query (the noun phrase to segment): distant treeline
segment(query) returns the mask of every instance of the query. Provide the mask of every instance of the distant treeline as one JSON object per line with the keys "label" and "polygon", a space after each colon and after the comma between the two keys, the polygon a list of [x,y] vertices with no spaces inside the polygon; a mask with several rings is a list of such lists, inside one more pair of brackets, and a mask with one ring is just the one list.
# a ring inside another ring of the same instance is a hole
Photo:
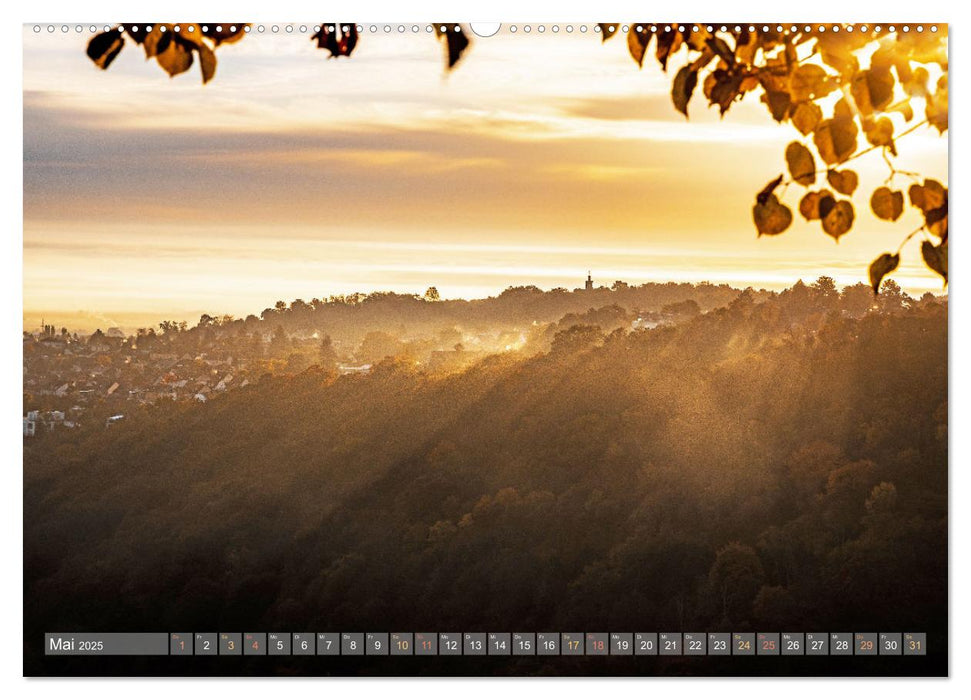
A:
{"label": "distant treeline", "polygon": [[[401,335],[428,336],[445,327],[459,326],[472,332],[487,331],[497,327],[510,328],[555,321],[570,313],[578,313],[608,305],[618,305],[635,313],[642,311],[659,312],[664,306],[692,300],[703,310],[724,306],[742,291],[725,284],[655,283],[632,285],[617,281],[610,287],[596,287],[590,290],[557,288],[545,291],[531,285],[508,288],[499,295],[482,299],[440,299],[437,291],[431,287],[423,296],[390,292],[359,293],[305,301],[299,298],[289,303],[282,301],[256,315],[237,318],[231,316],[203,315],[195,328],[202,329],[214,327],[241,328],[247,331],[264,328],[267,334],[279,326],[289,334],[328,333],[336,342],[357,343],[370,331],[398,329]],[[165,322],[165,329],[178,330],[179,324]],[[183,324],[182,330],[192,330]]]}

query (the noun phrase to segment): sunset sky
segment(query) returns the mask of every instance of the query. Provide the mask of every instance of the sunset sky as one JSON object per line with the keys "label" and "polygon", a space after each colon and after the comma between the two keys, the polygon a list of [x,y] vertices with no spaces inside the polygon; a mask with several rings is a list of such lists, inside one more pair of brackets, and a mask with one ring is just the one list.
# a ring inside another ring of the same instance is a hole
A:
{"label": "sunset sky", "polygon": [[[594,32],[509,34],[477,39],[455,71],[445,75],[442,46],[429,34],[365,32],[352,59],[330,60],[310,43],[309,34],[252,35],[219,49],[216,77],[203,87],[197,66],[172,80],[131,41],[106,73],[95,68],[83,52],[90,33],[40,34],[24,28],[24,326],[88,316],[123,326],[147,325],[157,318],[197,319],[200,313],[256,314],[276,301],[372,290],[420,292],[434,284],[445,297],[488,297],[513,284],[578,287],[590,269],[597,283],[687,280],[777,288],[827,273],[843,284],[864,280],[868,263],[921,224],[910,208],[896,224],[878,221],[868,211],[869,194],[888,174],[878,152],[854,162],[862,183],[853,198],[858,222],[839,245],[799,217],[782,237],[757,239],[750,215],[755,193],[784,169],[784,148],[799,132],[774,123],[752,95],[721,120],[697,89],[687,122],[670,104],[670,82],[686,55],[673,56],[667,76],[651,58],[641,71],[629,57],[623,35],[603,44]],[[900,143],[899,167],[947,182],[947,138],[925,128]],[[915,240],[895,278],[911,292],[943,291],[938,277],[922,268]],[[801,187],[785,198],[795,211]]]}

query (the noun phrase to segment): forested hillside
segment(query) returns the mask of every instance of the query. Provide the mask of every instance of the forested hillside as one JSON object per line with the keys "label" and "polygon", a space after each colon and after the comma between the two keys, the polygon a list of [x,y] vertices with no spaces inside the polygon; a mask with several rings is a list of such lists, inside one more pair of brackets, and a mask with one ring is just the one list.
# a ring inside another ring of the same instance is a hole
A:
{"label": "forested hillside", "polygon": [[663,328],[604,332],[594,326],[558,324],[548,352],[511,352],[489,357],[456,374],[433,375],[389,357],[368,374],[341,376],[316,368],[290,376],[271,376],[204,404],[162,404],[141,409],[113,427],[25,445],[25,597],[29,636],[56,629],[335,630],[756,630],[947,630],[947,303],[933,300],[851,316],[834,300],[824,309],[805,287],[760,301],[745,293],[726,306]]}

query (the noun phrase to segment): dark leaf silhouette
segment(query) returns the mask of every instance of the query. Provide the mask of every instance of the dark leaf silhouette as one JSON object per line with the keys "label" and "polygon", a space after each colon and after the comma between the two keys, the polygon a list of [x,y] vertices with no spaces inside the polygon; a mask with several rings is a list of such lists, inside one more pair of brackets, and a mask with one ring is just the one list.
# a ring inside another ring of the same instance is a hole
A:
{"label": "dark leaf silhouette", "polygon": [[[650,43],[653,33],[649,31],[646,24],[638,24],[631,27],[628,33],[628,49],[633,59],[642,67],[645,55]],[[607,38],[605,34],[604,41]]]}
{"label": "dark leaf silhouette", "polygon": [[598,26],[602,35],[602,43],[613,37],[616,32],[619,25],[618,23],[599,23]]}
{"label": "dark leaf silhouette", "polygon": [[767,202],[769,196],[773,194],[776,189],[781,183],[783,179],[783,175],[780,174],[779,176],[768,183],[756,196],[757,203],[764,204]]}
{"label": "dark leaf silhouette", "polygon": [[672,91],[672,98],[676,109],[687,117],[688,115],[687,107],[697,83],[698,71],[691,66],[685,66],[679,70],[674,80]]}
{"label": "dark leaf silhouette", "polygon": [[436,35],[440,38],[444,37],[446,45],[447,61],[447,67],[450,69],[454,67],[461,58],[468,47],[470,42],[460,25],[449,23],[435,23]]}
{"label": "dark leaf silhouette", "polygon": [[682,43],[682,34],[669,28],[665,28],[662,32],[659,28],[656,43],[656,48],[655,52],[656,58],[664,71],[666,69],[668,58],[679,49]]}
{"label": "dark leaf silhouette", "polygon": [[871,264],[869,268],[869,278],[872,290],[875,294],[879,293],[880,286],[885,276],[896,270],[899,265],[900,259],[899,254],[884,253],[875,259]]}
{"label": "dark leaf silhouette", "polygon": [[926,265],[932,270],[942,277],[945,283],[947,283],[948,275],[948,260],[947,241],[937,246],[926,240],[922,242],[921,249],[922,257]]}
{"label": "dark leaf silhouette", "polygon": [[87,55],[100,69],[107,69],[120,52],[124,45],[124,39],[120,30],[113,29],[108,31],[97,34],[89,41],[87,48]]}
{"label": "dark leaf silhouette", "polygon": [[319,29],[310,39],[316,41],[318,48],[328,50],[331,58],[340,56],[349,57],[356,47],[358,40],[357,24],[353,23],[341,25],[323,22],[319,25]]}

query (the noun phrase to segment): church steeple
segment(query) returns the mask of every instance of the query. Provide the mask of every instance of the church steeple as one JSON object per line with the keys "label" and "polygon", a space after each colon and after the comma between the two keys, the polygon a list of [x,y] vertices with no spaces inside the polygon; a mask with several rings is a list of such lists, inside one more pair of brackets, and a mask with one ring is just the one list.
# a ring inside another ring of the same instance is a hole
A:
{"label": "church steeple", "polygon": [[588,269],[588,276],[585,282],[585,291],[592,291],[594,287],[591,273]]}

